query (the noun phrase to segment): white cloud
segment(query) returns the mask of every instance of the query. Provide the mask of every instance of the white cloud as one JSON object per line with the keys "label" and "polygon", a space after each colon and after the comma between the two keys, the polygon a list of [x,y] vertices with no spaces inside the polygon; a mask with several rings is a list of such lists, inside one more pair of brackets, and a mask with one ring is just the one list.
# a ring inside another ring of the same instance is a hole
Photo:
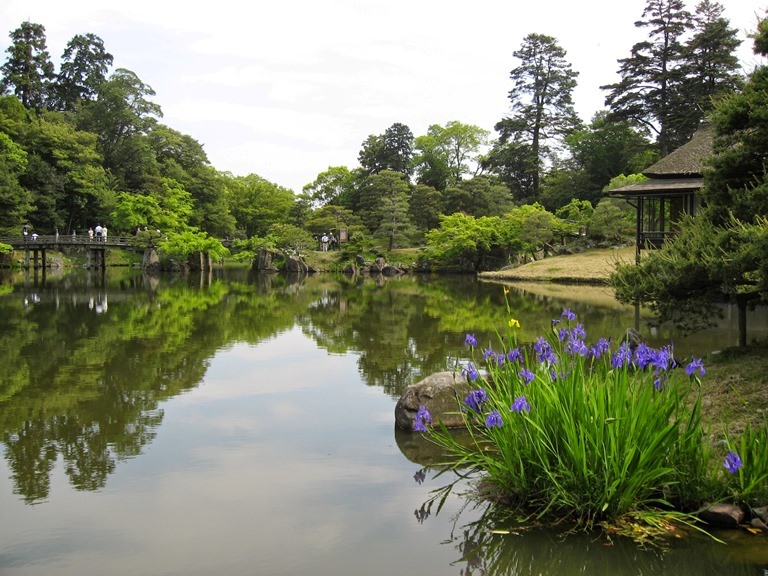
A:
{"label": "white cloud", "polygon": [[[187,2],[142,0],[111,5],[95,0],[75,0],[65,3],[52,0],[7,0],[0,5],[0,19],[11,31],[25,19],[45,25],[49,50],[55,61],[73,34],[91,32],[101,37],[115,58],[115,66],[129,68],[158,92],[154,100],[163,108],[166,124],[202,142],[215,168],[243,175],[253,172],[297,192],[330,165],[356,166],[360,146],[368,135],[381,133],[395,121],[408,125],[416,136],[425,133],[430,124],[459,120],[490,130],[508,112],[509,71],[516,65],[512,55],[527,34],[535,32],[555,36],[580,78],[574,94],[577,109],[585,122],[603,106],[604,94],[598,86],[616,82],[617,59],[628,56],[631,46],[646,33],[633,25],[642,15],[646,0],[628,0],[624,2],[555,0],[526,4],[486,0],[471,5],[455,0],[365,0],[250,2],[227,0],[191,7]],[[741,31],[754,31],[758,4],[726,2],[726,17]],[[747,64],[754,64],[749,40],[738,53]],[[6,35],[0,39],[0,50],[9,44]]]}

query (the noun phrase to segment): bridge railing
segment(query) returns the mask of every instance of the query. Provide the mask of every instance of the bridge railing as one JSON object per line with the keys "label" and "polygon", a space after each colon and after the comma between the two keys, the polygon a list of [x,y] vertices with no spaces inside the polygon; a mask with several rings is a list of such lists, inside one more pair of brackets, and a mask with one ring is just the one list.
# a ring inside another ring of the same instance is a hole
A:
{"label": "bridge railing", "polygon": [[63,235],[39,235],[34,237],[28,234],[26,238],[22,235],[7,237],[0,237],[0,243],[12,245],[15,249],[23,249],[27,248],[32,249],[36,247],[52,247],[60,245],[77,246],[98,246],[100,245],[118,247],[132,247],[137,239],[133,237],[118,236],[103,238],[95,237],[91,239],[86,235]]}

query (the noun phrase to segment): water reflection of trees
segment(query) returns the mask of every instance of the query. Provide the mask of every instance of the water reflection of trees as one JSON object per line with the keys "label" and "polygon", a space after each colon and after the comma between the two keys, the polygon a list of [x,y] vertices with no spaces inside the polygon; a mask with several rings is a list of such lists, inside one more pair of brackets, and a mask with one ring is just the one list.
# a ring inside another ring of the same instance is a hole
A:
{"label": "water reflection of trees", "polygon": [[[500,287],[480,284],[467,277],[428,279],[412,276],[381,281],[327,275],[294,277],[225,270],[197,277],[150,277],[131,270],[92,276],[82,270],[31,284],[22,278],[0,292],[0,343],[5,355],[0,367],[0,423],[15,489],[29,503],[48,497],[51,472],[59,457],[73,487],[90,490],[102,487],[120,460],[136,456],[154,437],[163,417],[161,402],[200,383],[215,352],[236,342],[257,343],[298,326],[321,347],[335,354],[356,354],[362,380],[396,398],[409,384],[429,374],[450,367],[450,360],[467,353],[463,346],[464,334],[471,330],[487,343],[507,320],[504,297]],[[511,302],[518,314],[550,314],[551,301],[521,296]],[[41,300],[24,307],[24,296],[33,288]],[[110,304],[98,314],[89,305],[92,298]]]}

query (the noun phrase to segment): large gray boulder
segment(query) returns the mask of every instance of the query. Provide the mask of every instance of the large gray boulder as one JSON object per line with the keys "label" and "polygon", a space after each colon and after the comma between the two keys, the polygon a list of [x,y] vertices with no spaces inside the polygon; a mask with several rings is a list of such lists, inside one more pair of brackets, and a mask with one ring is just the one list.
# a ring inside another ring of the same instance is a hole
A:
{"label": "large gray boulder", "polygon": [[252,265],[252,268],[257,271],[268,272],[275,272],[276,270],[273,265],[273,254],[271,251],[264,249],[260,249],[258,254]]}
{"label": "large gray boulder", "polygon": [[154,249],[147,249],[144,253],[142,264],[142,268],[148,270],[156,270],[160,268],[160,259],[157,253]]}
{"label": "large gray boulder", "polygon": [[413,430],[414,418],[420,406],[424,405],[432,417],[433,425],[439,421],[449,428],[456,428],[464,426],[464,422],[460,412],[463,400],[469,393],[471,386],[461,374],[450,371],[446,371],[433,374],[410,386],[403,392],[395,407],[395,422],[398,427],[405,430]]}
{"label": "large gray boulder", "polygon": [[300,257],[292,256],[287,256],[285,263],[285,271],[289,273],[297,273],[304,274],[308,273],[309,269],[307,265]]}

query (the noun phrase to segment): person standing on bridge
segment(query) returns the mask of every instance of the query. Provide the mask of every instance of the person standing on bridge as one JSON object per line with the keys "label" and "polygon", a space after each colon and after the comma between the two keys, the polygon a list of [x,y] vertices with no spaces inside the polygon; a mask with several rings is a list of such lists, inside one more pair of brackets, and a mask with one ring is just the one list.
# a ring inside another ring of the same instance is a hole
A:
{"label": "person standing on bridge", "polygon": [[90,241],[92,241],[94,236],[94,232],[93,228],[89,228],[88,231],[89,242]]}
{"label": "person standing on bridge", "polygon": [[25,243],[28,241],[29,228],[27,224],[26,223],[23,227],[22,231],[23,239]]}
{"label": "person standing on bridge", "polygon": [[102,237],[104,242],[107,242],[107,227],[105,226],[103,227],[102,228]]}
{"label": "person standing on bridge", "polygon": [[96,241],[99,242],[101,241],[102,233],[103,230],[100,224],[97,224],[95,228]]}

